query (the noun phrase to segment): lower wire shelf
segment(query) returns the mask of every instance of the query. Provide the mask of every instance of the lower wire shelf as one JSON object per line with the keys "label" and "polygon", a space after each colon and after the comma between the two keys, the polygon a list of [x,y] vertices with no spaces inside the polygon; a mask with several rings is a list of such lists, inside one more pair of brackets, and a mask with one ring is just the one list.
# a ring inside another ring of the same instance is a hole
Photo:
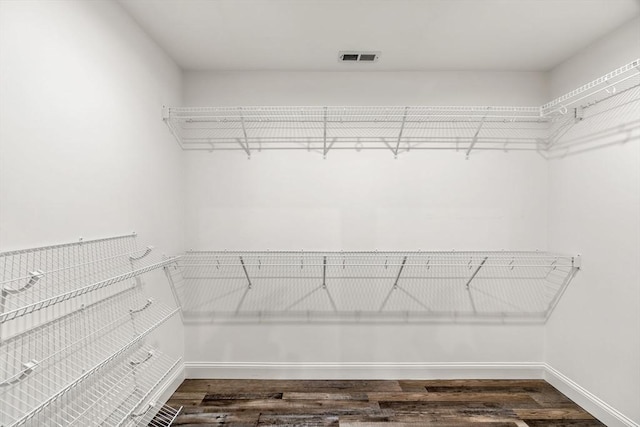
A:
{"label": "lower wire shelf", "polygon": [[192,252],[186,254],[164,269],[181,304],[185,322],[407,322],[416,321],[544,322],[550,315],[562,294],[580,267],[580,257],[544,252],[285,252]]}
{"label": "lower wire shelf", "polygon": [[57,405],[75,390],[83,390],[115,362],[145,341],[145,337],[178,312],[149,300],[140,308],[133,308],[129,303],[136,301],[135,295],[125,294],[72,315],[57,322],[51,323],[6,341],[1,346],[3,367],[0,371],[9,377],[3,381],[0,390],[0,422],[10,425],[26,425],[47,407]]}
{"label": "lower wire shelf", "polygon": [[136,412],[137,408],[141,407],[162,381],[178,366],[180,359],[174,360],[149,347],[140,346],[123,355],[104,368],[99,375],[71,392],[54,405],[50,405],[24,424],[29,426],[50,425],[81,426],[118,426],[141,425],[139,421],[146,415],[146,411]]}
{"label": "lower wire shelf", "polygon": [[173,423],[182,411],[183,407],[176,408],[166,405],[159,405],[156,403],[149,403],[149,410],[143,415],[140,418],[135,424],[136,426],[163,427],[172,425]]}
{"label": "lower wire shelf", "polygon": [[148,344],[149,337],[170,319],[180,312],[180,308],[167,306],[146,296],[144,278],[151,270],[158,269],[171,261],[163,257],[150,256],[152,247],[136,250],[135,234],[0,253],[0,427],[35,426],[136,426],[155,419],[156,425],[169,425],[171,410],[154,402],[172,373],[176,373],[182,358],[167,356]]}

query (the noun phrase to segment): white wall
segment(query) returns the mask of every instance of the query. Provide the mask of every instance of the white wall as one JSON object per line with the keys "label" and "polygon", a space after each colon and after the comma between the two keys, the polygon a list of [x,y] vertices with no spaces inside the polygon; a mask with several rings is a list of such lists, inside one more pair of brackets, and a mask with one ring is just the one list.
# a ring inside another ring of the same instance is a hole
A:
{"label": "white wall", "polygon": [[[546,249],[546,214],[547,162],[534,154],[474,152],[467,162],[463,152],[412,152],[395,160],[391,152],[330,152],[325,160],[316,153],[279,151],[255,153],[250,161],[241,152],[187,152],[186,246],[193,249],[390,250],[455,250]],[[540,325],[334,325],[262,325],[186,326],[186,357],[190,362],[246,363],[365,363],[542,362],[543,331]],[[439,105],[539,105],[547,98],[544,73],[471,73],[467,72],[385,73],[226,72],[222,73],[186,72],[185,77],[185,105]],[[356,367],[325,375],[357,375]],[[416,375],[439,375],[427,369]],[[389,375],[375,370],[364,375]]]}
{"label": "white wall", "polygon": [[[640,424],[640,142],[636,141],[607,147],[550,162],[549,193],[549,249],[567,252],[582,252],[583,268],[560,301],[546,328],[546,359],[547,363],[622,413]],[[640,17],[551,71],[550,82],[554,95],[558,95],[640,57]]]}
{"label": "white wall", "polygon": [[[78,240],[82,236],[87,239],[138,232],[141,245],[153,243],[161,252],[172,253],[183,250],[183,161],[182,154],[161,120],[161,105],[181,103],[181,70],[142,31],[116,3],[108,1],[1,1],[0,6],[0,168],[0,251]],[[148,281],[151,292],[167,300],[171,293],[161,272]],[[181,324],[174,322],[170,330],[176,352],[181,353]]]}
{"label": "white wall", "polygon": [[186,106],[285,105],[487,105],[499,105],[536,106],[548,100],[547,75],[540,72],[477,72],[455,71],[410,72],[207,72],[190,71],[184,73],[184,98]]}

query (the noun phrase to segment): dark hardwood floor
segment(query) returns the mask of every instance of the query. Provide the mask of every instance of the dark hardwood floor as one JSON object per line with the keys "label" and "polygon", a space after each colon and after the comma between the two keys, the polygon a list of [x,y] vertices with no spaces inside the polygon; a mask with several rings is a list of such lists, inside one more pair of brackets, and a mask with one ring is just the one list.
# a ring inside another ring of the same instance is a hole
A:
{"label": "dark hardwood floor", "polygon": [[167,403],[172,406],[184,406],[183,411],[174,424],[181,426],[301,426],[374,427],[430,426],[439,427],[538,427],[545,426],[568,427],[588,427],[604,425],[543,380],[413,380],[409,381],[301,380],[185,380]]}

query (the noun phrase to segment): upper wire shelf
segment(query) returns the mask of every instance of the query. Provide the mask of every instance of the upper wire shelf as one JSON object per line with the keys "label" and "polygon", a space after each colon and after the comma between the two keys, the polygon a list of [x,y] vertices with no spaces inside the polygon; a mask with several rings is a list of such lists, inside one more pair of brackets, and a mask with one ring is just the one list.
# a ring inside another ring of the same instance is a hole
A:
{"label": "upper wire shelf", "polygon": [[[476,150],[527,151],[547,152],[563,138],[565,128],[577,121],[587,121],[586,109],[640,86],[640,58],[541,106],[392,106],[370,107],[341,106],[221,107],[164,107],[163,119],[182,148],[186,150],[242,150],[249,156],[255,151],[270,150],[309,150],[325,155],[334,150],[390,150],[395,156],[413,150],[435,149],[464,151],[467,155]],[[630,138],[640,138],[640,125],[632,120],[621,133]],[[638,111],[638,103],[631,105],[621,99],[618,107]],[[573,140],[571,145],[581,145],[583,140]],[[634,91],[635,100],[640,99],[640,91]]]}
{"label": "upper wire shelf", "polygon": [[580,266],[580,257],[541,252],[188,252],[165,269],[181,303],[185,321],[378,321],[432,321],[471,320],[494,321],[545,321]]}

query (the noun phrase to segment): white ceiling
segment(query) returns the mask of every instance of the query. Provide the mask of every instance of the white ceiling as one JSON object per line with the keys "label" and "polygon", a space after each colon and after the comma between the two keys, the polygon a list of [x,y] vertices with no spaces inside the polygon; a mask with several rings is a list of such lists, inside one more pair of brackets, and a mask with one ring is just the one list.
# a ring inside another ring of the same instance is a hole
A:
{"label": "white ceiling", "polygon": [[[640,13],[640,0],[118,0],[130,14],[184,70],[419,70],[548,70],[573,54]],[[339,63],[337,59],[340,50],[359,50],[382,51],[380,59],[376,64]]]}

